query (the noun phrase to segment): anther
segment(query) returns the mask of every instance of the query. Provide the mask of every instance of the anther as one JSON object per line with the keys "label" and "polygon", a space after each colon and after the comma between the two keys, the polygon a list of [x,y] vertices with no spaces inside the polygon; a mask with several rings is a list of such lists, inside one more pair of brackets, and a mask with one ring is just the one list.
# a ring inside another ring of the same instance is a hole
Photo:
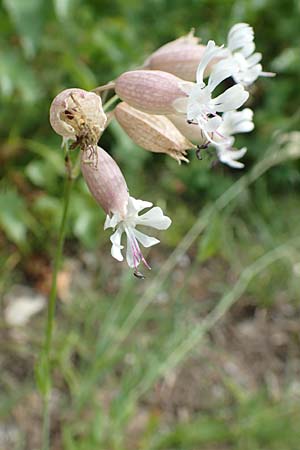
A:
{"label": "anther", "polygon": [[134,276],[140,279],[145,279],[145,277],[142,273],[137,270],[136,269],[133,273]]}
{"label": "anther", "polygon": [[207,142],[206,144],[198,145],[197,144],[196,156],[198,160],[202,160],[201,151],[202,150],[207,149],[209,144]]}

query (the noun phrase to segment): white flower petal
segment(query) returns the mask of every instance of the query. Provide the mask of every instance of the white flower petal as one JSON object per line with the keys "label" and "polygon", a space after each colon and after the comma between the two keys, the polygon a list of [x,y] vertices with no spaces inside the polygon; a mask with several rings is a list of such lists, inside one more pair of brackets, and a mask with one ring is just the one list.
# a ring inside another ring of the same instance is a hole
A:
{"label": "white flower petal", "polygon": [[205,126],[205,130],[208,132],[215,132],[220,126],[222,122],[222,118],[220,116],[216,115],[215,117],[210,118],[209,117]]}
{"label": "white flower petal", "polygon": [[228,58],[230,59],[222,60],[215,65],[209,78],[208,85],[210,92],[212,92],[221,82],[227,78],[231,77],[235,70],[235,65],[232,59]]}
{"label": "white flower petal", "polygon": [[253,66],[260,62],[262,58],[262,54],[257,52],[253,54],[247,58],[247,61],[249,66]]}
{"label": "white flower petal", "polygon": [[229,32],[228,37],[228,50],[237,65],[232,75],[236,83],[241,83],[245,86],[248,86],[254,83],[259,76],[264,76],[268,73],[262,71],[262,67],[259,63],[262,58],[262,53],[255,52],[254,33],[253,28],[244,22],[233,26]]}
{"label": "white flower petal", "polygon": [[241,111],[237,111],[238,114],[241,120],[247,120],[252,121],[254,113],[250,108],[245,108]]}
{"label": "white flower petal", "polygon": [[110,240],[112,244],[111,253],[112,257],[113,257],[119,261],[123,261],[123,259],[124,259],[122,254],[121,251],[124,247],[121,244],[121,238],[123,233],[123,229],[122,228],[118,228],[115,232],[110,238]]}
{"label": "white flower petal", "polygon": [[127,239],[126,252],[126,260],[129,267],[132,268],[136,267],[139,263],[140,262],[139,260],[135,260],[136,257],[134,255],[134,250],[133,245],[134,247],[134,242],[131,237],[126,230]]}
{"label": "white flower petal", "polygon": [[134,197],[129,197],[128,206],[127,205],[128,214],[137,213],[141,211],[146,208],[148,208],[152,206],[152,203],[150,202],[137,199],[133,198]]}
{"label": "white flower petal", "polygon": [[220,159],[221,162],[231,167],[231,168],[238,169],[243,169],[245,167],[244,163],[243,163],[229,159]]}
{"label": "white flower petal", "polygon": [[247,151],[247,148],[245,147],[239,150],[235,150],[227,149],[223,147],[217,147],[217,154],[220,161],[225,164],[233,168],[241,169],[244,168],[244,164],[238,161],[237,160],[243,157]]}
{"label": "white flower petal", "polygon": [[120,221],[120,217],[118,213],[114,213],[111,218],[108,214],[106,217],[106,219],[104,225],[104,230],[106,230],[108,228],[115,228],[116,226]]}
{"label": "white flower petal", "polygon": [[246,108],[241,111],[233,111],[225,112],[222,117],[223,121],[220,131],[222,133],[229,136],[234,134],[239,133],[249,132],[253,130],[254,126],[252,120],[253,116],[253,112],[250,108]]}
{"label": "white flower petal", "polygon": [[241,23],[234,25],[230,30],[228,36],[228,47],[232,52],[243,49],[243,48],[247,43],[251,43],[254,39],[254,32],[252,27],[245,23]]}
{"label": "white flower petal", "polygon": [[164,230],[168,228],[171,224],[171,219],[168,217],[164,215],[162,209],[159,207],[153,207],[153,208],[144,214],[138,217],[136,221],[137,224],[152,227],[160,230]]}
{"label": "white flower petal", "polygon": [[248,85],[253,84],[253,83],[260,75],[262,71],[262,67],[261,64],[258,64],[241,73],[242,80],[245,85]]}
{"label": "white flower petal", "polygon": [[254,128],[254,123],[250,121],[242,121],[238,123],[237,123],[235,127],[234,132],[233,134],[240,133],[244,133],[251,132]]}
{"label": "white flower petal", "polygon": [[107,214],[104,225],[104,230],[106,230],[108,228],[112,227],[111,224],[112,218],[108,215]]}
{"label": "white flower petal", "polygon": [[244,88],[241,84],[237,84],[228,89],[213,100],[217,112],[223,112],[237,109],[245,103],[249,96],[249,94]]}
{"label": "white flower petal", "polygon": [[197,70],[196,77],[197,84],[201,86],[203,85],[203,79],[204,73],[208,65],[212,60],[212,59],[224,56],[226,54],[226,50],[225,50],[221,47],[216,46],[214,41],[210,40],[208,43],[206,48],[203,54],[199,65]]}
{"label": "white flower petal", "polygon": [[241,54],[246,58],[248,58],[255,50],[255,46],[254,42],[247,42],[240,51]]}
{"label": "white flower petal", "polygon": [[247,149],[248,148],[244,147],[238,150],[234,150],[230,151],[230,152],[232,159],[237,160],[241,158],[246,154],[247,150]]}
{"label": "white flower petal", "polygon": [[114,258],[120,261],[123,261],[122,249],[125,248],[121,245],[122,235],[125,231],[127,237],[126,250],[126,259],[129,266],[136,269],[139,264],[142,261],[148,269],[150,268],[144,258],[139,247],[139,242],[146,247],[150,247],[160,242],[155,237],[150,237],[143,233],[135,229],[136,225],[150,226],[162,230],[167,229],[171,223],[171,220],[163,214],[161,208],[157,207],[152,208],[148,211],[140,216],[137,214],[145,208],[150,208],[153,203],[146,201],[138,200],[132,197],[129,197],[126,216],[124,217],[119,214],[115,214],[111,217],[107,215],[105,223],[105,228],[111,227],[113,228],[117,227],[117,228],[110,238],[112,244],[111,253]]}
{"label": "white flower petal", "polygon": [[203,115],[203,110],[209,109],[209,104],[211,100],[211,93],[208,87],[201,88],[199,85],[195,84],[193,89],[188,100],[187,110],[186,112],[187,116],[187,120],[197,121],[197,117]]}
{"label": "white flower petal", "polygon": [[147,248],[157,244],[160,242],[159,240],[153,237],[148,236],[145,234],[135,229],[134,228],[133,232],[136,238],[143,246]]}

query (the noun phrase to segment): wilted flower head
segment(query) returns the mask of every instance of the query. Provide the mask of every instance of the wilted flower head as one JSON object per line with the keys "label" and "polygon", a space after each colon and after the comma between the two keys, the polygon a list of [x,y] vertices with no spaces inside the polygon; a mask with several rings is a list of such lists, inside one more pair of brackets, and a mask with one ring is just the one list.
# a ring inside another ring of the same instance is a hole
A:
{"label": "wilted flower head", "polygon": [[165,153],[175,159],[179,164],[183,161],[188,162],[186,155],[188,150],[193,148],[193,144],[188,141],[172,123],[168,118],[162,115],[151,115],[138,110],[124,102],[120,102],[116,107],[114,113],[117,120],[127,134],[136,144],[149,151],[159,153]]}
{"label": "wilted flower head", "polygon": [[103,110],[102,105],[101,98],[94,93],[76,88],[71,88],[63,91],[55,97],[50,108],[50,122],[52,127],[57,133],[63,137],[63,142],[69,139],[76,141],[77,145],[85,147],[92,145],[96,145],[105,127],[106,121],[106,116]]}
{"label": "wilted flower head", "polygon": [[217,47],[213,41],[209,41],[197,71],[197,83],[183,83],[182,88],[189,97],[178,99],[173,103],[179,113],[186,114],[187,121],[192,124],[196,124],[200,127],[208,142],[214,142],[214,133],[219,137],[222,137],[218,130],[222,122],[222,118],[218,113],[234,110],[240,107],[246,101],[249,95],[240,83],[231,87],[221,94],[214,98],[212,96],[213,91],[222,81],[231,76],[232,72],[232,64],[223,59],[214,65],[208,80],[207,85],[204,81],[204,73],[208,65],[213,59],[222,57],[226,54],[224,49]]}
{"label": "wilted flower head", "polygon": [[111,237],[112,246],[111,253],[113,257],[119,261],[123,261],[122,249],[125,247],[121,244],[123,232],[127,237],[126,252],[126,260],[130,268],[134,268],[136,274],[139,263],[143,262],[146,267],[150,269],[148,264],[142,254],[139,243],[146,247],[150,247],[160,242],[157,238],[150,237],[136,229],[137,225],[155,228],[159,230],[166,230],[171,224],[171,219],[164,215],[160,207],[153,207],[144,214],[138,215],[141,210],[152,207],[152,203],[145,201],[139,200],[129,197],[125,216],[115,213],[112,217],[107,216],[105,223],[104,228],[115,228],[116,230]]}
{"label": "wilted flower head", "polygon": [[146,113],[151,114],[161,115],[176,113],[176,110],[173,105],[174,101],[180,98],[187,96],[181,87],[183,80],[169,73],[157,70],[136,70],[123,73],[115,82],[115,89],[116,93],[120,98],[131,106]]}
{"label": "wilted flower head", "polygon": [[192,30],[188,35],[179,38],[164,45],[157,50],[145,61],[144,69],[159,70],[171,73],[184,80],[191,81],[195,81],[197,68],[205,50],[205,46],[200,44],[199,43],[199,38],[195,37]]}
{"label": "wilted flower head", "polygon": [[273,76],[276,74],[262,71],[262,66],[260,62],[262,58],[262,54],[257,52],[255,54],[254,33],[253,28],[246,23],[238,23],[231,28],[228,35],[227,48],[228,50],[227,59],[232,65],[232,76],[235,81],[244,85],[244,86],[248,86],[254,83],[259,76]]}

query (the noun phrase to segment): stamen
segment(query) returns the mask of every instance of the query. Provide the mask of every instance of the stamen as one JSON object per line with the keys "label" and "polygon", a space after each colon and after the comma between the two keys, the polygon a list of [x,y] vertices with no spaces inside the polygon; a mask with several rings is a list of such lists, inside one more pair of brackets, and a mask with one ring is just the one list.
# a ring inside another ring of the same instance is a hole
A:
{"label": "stamen", "polygon": [[142,261],[145,266],[150,270],[151,270],[151,268],[145,259],[141,251],[138,243],[134,235],[133,237],[133,242],[135,246],[135,248],[139,258],[139,262]]}
{"label": "stamen", "polygon": [[202,160],[201,151],[202,150],[207,149],[209,144],[209,142],[206,143],[201,145],[197,145],[196,156],[198,160]]}
{"label": "stamen", "polygon": [[134,234],[131,230],[127,228],[127,235],[130,241],[131,246],[134,259],[134,265],[136,270],[137,270],[138,263],[139,264],[141,260],[145,266],[146,267],[150,270],[151,270],[151,268],[145,259],[141,251],[137,240]]}
{"label": "stamen", "polygon": [[188,124],[197,125],[198,125],[198,122],[196,121],[194,121],[190,119],[188,119],[187,122]]}
{"label": "stamen", "polygon": [[138,269],[135,269],[135,271],[133,273],[134,276],[140,279],[145,279],[145,276],[140,272],[136,270]]}

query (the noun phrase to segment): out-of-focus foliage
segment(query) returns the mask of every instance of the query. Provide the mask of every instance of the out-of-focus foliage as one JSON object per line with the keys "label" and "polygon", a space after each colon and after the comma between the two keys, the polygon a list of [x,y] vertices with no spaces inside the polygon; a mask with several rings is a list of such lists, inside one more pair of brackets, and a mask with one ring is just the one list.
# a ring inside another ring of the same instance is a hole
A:
{"label": "out-of-focus foliage", "polygon": [[[255,28],[257,49],[263,53],[264,69],[278,72],[276,79],[261,79],[256,83],[249,105],[254,108],[256,129],[249,135],[238,138],[238,145],[248,145],[246,161],[248,167],[263,154],[273,134],[279,129],[295,129],[299,123],[300,90],[296,88],[300,62],[299,51],[299,2],[291,0],[265,0],[255,1],[239,0],[191,1],[187,4],[181,0],[128,1],[56,0],[49,2],[42,0],[3,0],[0,10],[1,41],[0,60],[0,82],[1,188],[2,196],[13,195],[12,201],[27,207],[27,215],[37,218],[41,225],[38,233],[30,220],[24,220],[22,230],[7,232],[7,225],[11,212],[2,212],[1,228],[9,239],[19,245],[26,232],[32,247],[38,235],[43,240],[43,233],[52,233],[57,225],[62,188],[63,164],[59,138],[52,131],[48,123],[48,112],[51,99],[64,88],[75,86],[91,89],[112,79],[123,71],[139,66],[147,55],[164,43],[186,33],[193,27],[204,43],[212,38],[219,44],[224,43],[230,26],[239,21],[249,22]],[[172,209],[172,200],[180,195],[196,212],[207,200],[216,198],[240,174],[224,167],[210,168],[212,160],[208,157],[200,163],[194,159],[189,166],[177,167],[176,163],[160,155],[152,155],[134,146],[115,123],[103,137],[101,143],[103,147],[112,152],[124,171],[132,193],[158,199],[167,198]],[[70,220],[72,234],[81,239],[85,245],[92,245],[96,231],[101,226],[103,215],[95,208],[82,183],[77,183],[73,197],[74,211]],[[300,177],[296,162],[274,170],[267,180],[268,192],[285,192],[299,187]],[[159,174],[160,190],[152,184],[153,173]]]}

